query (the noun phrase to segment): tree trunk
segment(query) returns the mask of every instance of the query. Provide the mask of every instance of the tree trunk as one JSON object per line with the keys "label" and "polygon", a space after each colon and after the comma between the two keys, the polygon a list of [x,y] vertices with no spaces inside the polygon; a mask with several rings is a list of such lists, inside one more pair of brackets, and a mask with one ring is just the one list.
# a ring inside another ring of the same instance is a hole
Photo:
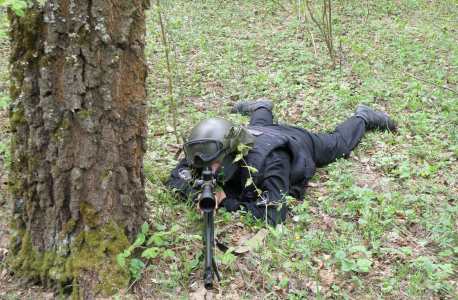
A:
{"label": "tree trunk", "polygon": [[145,200],[143,156],[146,150],[147,127],[146,120],[146,104],[147,94],[145,83],[147,68],[144,58],[145,30],[145,11],[149,6],[148,0],[47,0],[44,4],[33,0],[21,18],[9,11],[11,50],[11,102],[8,108],[12,132],[9,189],[14,202],[14,215],[11,225],[9,267],[18,275],[47,284],[55,282],[63,286],[72,284],[75,297],[86,299],[115,293],[118,288],[126,287],[130,279],[130,272],[116,263],[115,256],[131,244],[146,218],[144,207]]}

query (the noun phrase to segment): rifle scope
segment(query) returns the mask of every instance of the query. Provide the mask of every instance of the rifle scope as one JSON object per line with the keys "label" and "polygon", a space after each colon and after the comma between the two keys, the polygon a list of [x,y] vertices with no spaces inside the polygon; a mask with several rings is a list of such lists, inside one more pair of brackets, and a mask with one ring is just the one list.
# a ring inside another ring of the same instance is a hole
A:
{"label": "rifle scope", "polygon": [[215,208],[216,204],[216,200],[213,192],[216,185],[215,172],[209,166],[203,167],[202,175],[202,179],[195,181],[195,186],[202,189],[202,194],[199,200],[199,204],[200,208],[203,212],[212,212]]}

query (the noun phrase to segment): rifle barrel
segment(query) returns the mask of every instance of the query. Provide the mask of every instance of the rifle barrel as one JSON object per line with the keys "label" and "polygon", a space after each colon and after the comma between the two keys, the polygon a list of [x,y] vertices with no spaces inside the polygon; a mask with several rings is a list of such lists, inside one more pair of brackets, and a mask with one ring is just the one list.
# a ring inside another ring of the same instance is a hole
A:
{"label": "rifle barrel", "polygon": [[215,241],[214,234],[214,211],[216,207],[216,200],[214,194],[214,189],[217,185],[215,175],[215,171],[212,170],[210,166],[204,166],[202,173],[202,179],[195,181],[195,186],[202,190],[202,194],[198,201],[200,209],[204,212],[204,217],[203,240],[205,255],[205,265],[203,277],[204,277],[204,285],[207,290],[213,289],[214,270],[216,272],[218,280],[220,280],[220,276],[217,270],[217,267],[212,255],[212,247]]}
{"label": "rifle barrel", "polygon": [[205,262],[204,281],[204,285],[207,290],[213,289],[213,282],[214,274],[212,268],[212,244],[214,240],[213,233],[213,212],[204,212],[204,232],[205,254]]}

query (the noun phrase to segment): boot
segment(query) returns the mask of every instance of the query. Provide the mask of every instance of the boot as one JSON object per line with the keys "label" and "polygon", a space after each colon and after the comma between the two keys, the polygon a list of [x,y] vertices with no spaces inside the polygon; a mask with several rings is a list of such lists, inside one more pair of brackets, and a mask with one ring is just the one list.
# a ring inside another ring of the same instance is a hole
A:
{"label": "boot", "polygon": [[386,115],[380,112],[376,112],[367,106],[363,105],[357,105],[355,109],[355,116],[362,118],[366,124],[366,130],[378,129],[382,131],[388,130],[393,131],[397,131],[394,122]]}
{"label": "boot", "polygon": [[252,113],[252,112],[259,108],[266,108],[271,112],[273,108],[273,104],[272,101],[268,100],[260,100],[262,99],[255,101],[250,100],[246,100],[238,103],[233,107],[232,108],[230,112],[232,114],[241,114],[245,116],[253,114]]}

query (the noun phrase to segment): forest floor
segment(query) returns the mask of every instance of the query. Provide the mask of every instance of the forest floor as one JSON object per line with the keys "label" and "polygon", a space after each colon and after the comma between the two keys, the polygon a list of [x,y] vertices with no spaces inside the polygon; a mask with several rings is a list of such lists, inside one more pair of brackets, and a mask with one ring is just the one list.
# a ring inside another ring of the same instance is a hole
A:
{"label": "forest floor", "polygon": [[[356,105],[361,103],[386,113],[397,123],[397,132],[369,132],[350,156],[318,170],[308,188],[305,201],[291,201],[286,224],[273,229],[243,213],[231,214],[220,209],[215,219],[216,237],[231,249],[225,253],[214,250],[222,279],[211,292],[203,288],[201,254],[202,219],[192,204],[182,203],[164,190],[162,183],[176,163],[172,158],[180,146],[173,133],[172,110],[168,97],[165,57],[157,11],[152,8],[147,15],[148,29],[146,51],[150,72],[148,79],[150,146],[145,158],[150,234],[154,242],[145,247],[158,255],[150,259],[132,259],[128,262],[133,278],[128,290],[119,292],[113,299],[417,299],[425,300],[458,299],[458,205],[458,49],[457,45],[458,22],[456,1],[393,0],[381,1],[332,1],[333,47],[336,57],[333,65],[322,33],[312,19],[304,0],[260,1],[179,1],[164,1],[163,16],[168,38],[178,125],[188,134],[193,125],[207,117],[222,116],[239,125],[249,125],[249,118],[228,113],[230,108],[240,100],[266,98],[274,102],[275,122],[303,127],[313,132],[330,132],[353,113]],[[66,299],[67,287],[47,289],[22,285],[11,278],[2,268],[0,299]],[[1,200],[0,220],[7,236],[9,200],[5,196]],[[322,1],[309,1],[314,18],[323,28]],[[2,149],[2,160],[7,164],[7,149]],[[261,243],[252,242],[257,235]]]}

